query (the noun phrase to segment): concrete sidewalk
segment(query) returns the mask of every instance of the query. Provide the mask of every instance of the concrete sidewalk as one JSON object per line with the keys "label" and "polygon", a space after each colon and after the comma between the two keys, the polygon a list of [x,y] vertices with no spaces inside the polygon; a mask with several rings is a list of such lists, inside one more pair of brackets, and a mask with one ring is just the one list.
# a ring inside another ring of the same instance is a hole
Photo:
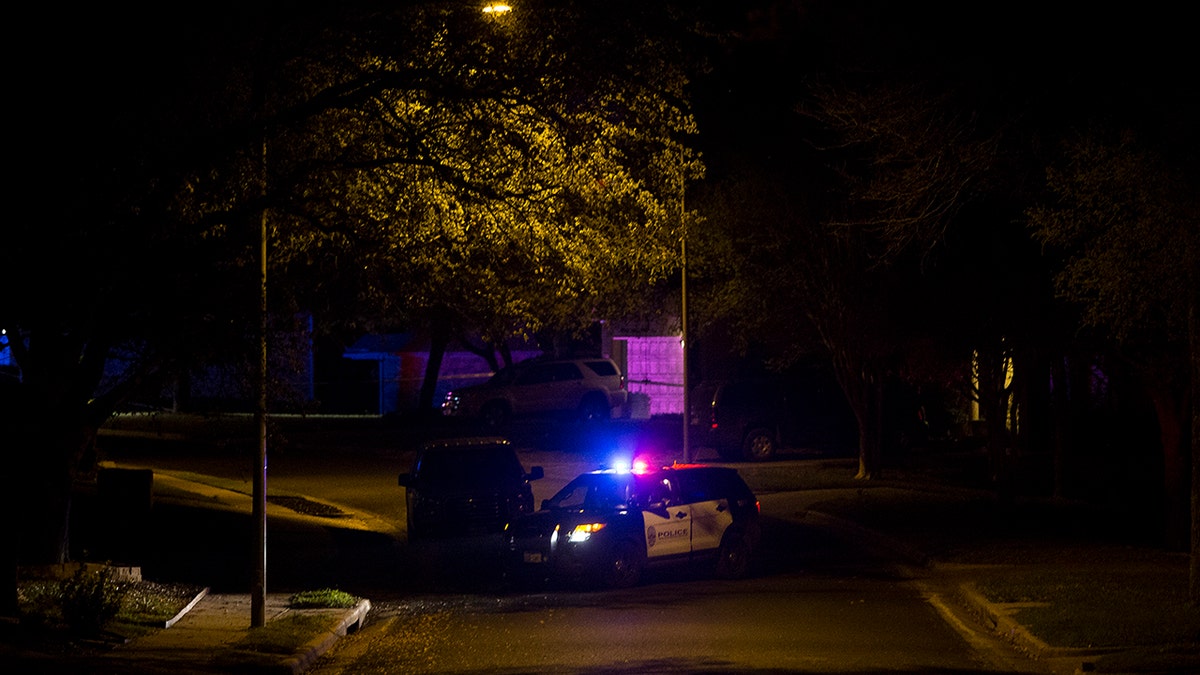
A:
{"label": "concrete sidewalk", "polygon": [[[297,615],[317,617],[311,638],[293,653],[262,653],[239,645],[251,632],[252,601],[249,593],[210,593],[206,591],[166,628],[116,647],[105,657],[106,665],[121,673],[301,673],[340,637],[358,630],[365,622],[371,606],[369,600],[363,599],[351,609],[293,609],[288,607],[289,593],[267,593],[264,607],[266,623]],[[154,475],[154,499],[159,502],[202,506],[207,509],[246,513],[252,510],[252,497],[240,490],[222,486],[220,479],[183,473],[156,471]],[[338,528],[361,531],[391,532],[391,526],[370,514],[346,512],[335,521]],[[284,520],[321,527],[330,525],[329,519],[309,515],[268,502],[266,515],[273,521]]]}
{"label": "concrete sidewalk", "polygon": [[30,644],[22,640],[17,628],[0,643],[0,665],[6,673],[49,675],[209,675],[236,673],[292,675],[303,672],[341,637],[358,630],[362,626],[371,607],[369,601],[363,600],[350,609],[289,609],[287,595],[268,594],[265,608],[268,629],[273,622],[297,615],[316,617],[305,632],[312,634],[299,647],[287,653],[254,651],[241,642],[251,635],[251,600],[248,594],[209,594],[205,592],[167,627],[121,644],[75,642],[68,645]]}
{"label": "concrete sidewalk", "polygon": [[351,609],[288,609],[288,595],[268,594],[265,607],[266,623],[297,615],[315,616],[322,627],[313,631],[313,637],[291,654],[268,654],[252,651],[238,643],[250,633],[251,599],[250,594],[205,594],[171,626],[117,647],[104,656],[105,667],[111,667],[113,672],[158,674],[188,674],[246,672],[267,673],[299,673],[304,671],[340,637],[358,630],[363,624],[370,609],[370,602],[364,599]]}
{"label": "concrete sidewalk", "polygon": [[[77,641],[72,645],[28,644],[20,626],[5,626],[6,638],[0,641],[0,663],[4,672],[52,674],[60,673],[193,675],[239,673],[302,673],[341,636],[357,631],[365,622],[372,604],[365,598],[349,609],[297,609],[289,607],[290,593],[268,593],[263,610],[268,628],[273,622],[298,616],[315,617],[311,623],[306,622],[304,632],[312,634],[299,648],[289,653],[257,652],[240,643],[251,635],[252,601],[249,593],[212,593],[205,588],[181,613],[167,622],[165,627],[120,644],[103,640]],[[155,471],[153,485],[155,504],[195,507],[211,513],[250,513],[253,499],[241,490],[223,486],[223,481],[214,477]],[[331,519],[312,516],[269,502],[266,513],[273,522],[306,528],[329,527]],[[346,513],[335,521],[338,528],[354,531],[390,533],[392,527],[372,514]],[[143,467],[120,465],[125,469],[138,469]],[[111,462],[105,468],[117,468]]]}

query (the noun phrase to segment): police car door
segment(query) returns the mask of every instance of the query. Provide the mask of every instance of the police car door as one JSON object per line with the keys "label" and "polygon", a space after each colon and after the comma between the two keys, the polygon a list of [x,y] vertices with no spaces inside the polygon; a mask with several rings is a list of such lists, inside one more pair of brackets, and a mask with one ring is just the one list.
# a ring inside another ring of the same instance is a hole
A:
{"label": "police car door", "polygon": [[692,551],[704,551],[718,548],[725,531],[733,521],[728,498],[724,498],[711,488],[716,484],[711,481],[699,480],[697,475],[680,475],[682,498],[691,506]]}
{"label": "police car door", "polygon": [[691,509],[680,500],[678,491],[669,477],[656,477],[645,486],[645,499],[641,502],[647,555],[649,559],[690,553],[691,548]]}

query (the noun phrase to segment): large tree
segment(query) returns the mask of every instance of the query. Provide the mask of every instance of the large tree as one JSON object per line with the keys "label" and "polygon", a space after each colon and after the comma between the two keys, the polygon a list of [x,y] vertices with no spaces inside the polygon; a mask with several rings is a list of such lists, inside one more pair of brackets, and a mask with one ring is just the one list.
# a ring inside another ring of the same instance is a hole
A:
{"label": "large tree", "polygon": [[[846,8],[790,7],[773,2],[774,13],[762,13],[737,42],[739,71],[728,78],[730,88],[758,110],[754,130],[742,132],[747,163],[770,167],[753,188],[731,191],[728,197],[746,202],[717,210],[708,229],[731,234],[735,263],[726,265],[734,282],[716,285],[729,309],[758,308],[779,333],[780,323],[792,324],[790,357],[818,348],[832,359],[860,423],[860,477],[879,475],[884,433],[883,389],[897,378],[946,380],[953,373],[948,363],[957,358],[960,389],[966,394],[972,350],[977,350],[991,371],[1003,374],[1028,304],[1011,301],[1030,290],[1016,272],[1027,269],[988,244],[1008,243],[1022,208],[993,195],[995,178],[1004,160],[998,151],[997,117],[982,113],[991,79],[956,71],[979,56],[973,51],[955,61],[939,61],[952,34],[938,31],[953,11],[854,2]],[[996,429],[1004,430],[1011,393],[1004,378],[990,378],[985,392]],[[756,80],[776,60],[790,64],[784,74]],[[997,433],[994,456],[1006,457],[1005,438]],[[763,326],[743,321],[747,335],[763,336]],[[712,175],[722,178],[721,162],[708,153]],[[780,313],[803,320],[780,322]],[[920,51],[906,46],[920,39]]]}
{"label": "large tree", "polygon": [[[919,80],[893,77],[842,77],[811,84],[811,102],[802,109],[820,123],[823,131],[814,135],[838,175],[836,186],[844,200],[821,214],[822,225],[840,244],[841,255],[820,254],[827,268],[809,284],[809,308],[839,366],[840,379],[863,424],[881,428],[884,386],[890,378],[912,374],[910,364],[927,338],[942,340],[947,358],[968,358],[973,347],[980,361],[994,367],[1008,356],[1002,347],[990,351],[954,338],[970,330],[952,303],[957,298],[948,284],[979,283],[969,278],[950,280],[936,276],[943,266],[949,235],[956,227],[984,231],[995,223],[977,221],[979,215],[970,211],[984,196],[994,165],[995,137],[978,129],[973,116],[953,96]],[[863,435],[859,476],[867,478],[879,472],[881,433]],[[941,335],[930,329],[941,323],[938,316],[957,315],[958,331]],[[1003,397],[995,387],[979,387],[975,396],[1002,406]],[[872,298],[877,306],[873,311],[860,298]],[[938,278],[942,286],[930,285],[928,278]],[[994,420],[1003,428],[1003,415]]]}
{"label": "large tree", "polygon": [[[19,152],[24,195],[43,208],[10,226],[2,253],[6,284],[0,320],[18,368],[2,383],[5,445],[16,469],[6,472],[8,507],[22,527],[13,551],[30,563],[65,561],[70,554],[68,531],[71,483],[87,467],[95,431],[132,392],[157,388],[199,363],[250,360],[256,340],[260,226],[269,232],[271,315],[313,311],[324,325],[361,329],[384,324],[387,317],[435,319],[451,314],[494,337],[510,326],[577,325],[630,302],[630,294],[677,266],[675,200],[683,181],[701,170],[686,142],[693,130],[677,54],[665,38],[675,26],[666,8],[633,3],[619,11],[590,4],[526,4],[523,12],[495,18],[469,3],[341,4],[282,15],[261,7],[195,7],[190,15],[66,14],[55,26],[56,50],[28,74],[29,89],[44,93],[24,124],[34,141]],[[38,15],[27,25],[50,26]]]}
{"label": "large tree", "polygon": [[1195,176],[1183,158],[1148,147],[1131,132],[1113,133],[1097,132],[1079,135],[1067,143],[1063,161],[1049,170],[1048,181],[1054,200],[1030,210],[1030,224],[1039,240],[1064,261],[1056,280],[1059,294],[1082,307],[1084,327],[1113,342],[1123,360],[1138,373],[1157,415],[1162,462],[1166,543],[1177,549],[1192,548],[1192,599],[1200,599],[1199,486],[1193,475],[1200,456],[1200,438],[1196,435],[1194,389],[1200,377],[1196,315],[1200,294],[1200,211],[1197,207]]}
{"label": "large tree", "polygon": [[[286,65],[311,80],[326,72],[319,112],[300,126],[284,126],[266,142],[270,174],[288,176],[286,200],[272,212],[286,256],[302,270],[314,246],[330,247],[327,223],[341,224],[337,241],[393,270],[389,294],[434,337],[422,404],[429,405],[441,352],[449,339],[471,329],[491,345],[501,344],[513,331],[579,330],[597,318],[621,314],[637,301],[638,291],[676,266],[677,217],[673,209],[679,184],[700,174],[695,154],[682,143],[696,130],[687,110],[681,56],[668,38],[675,28],[665,13],[648,8],[601,9],[584,4],[582,10],[526,4],[510,15],[490,18],[480,12],[436,11],[421,17],[368,14],[352,27],[355,50],[343,55],[357,70],[299,59]],[[378,34],[407,46],[396,53],[363,36]],[[322,38],[346,45],[339,32]],[[299,145],[299,162],[288,161]],[[320,131],[337,127],[334,138]]]}

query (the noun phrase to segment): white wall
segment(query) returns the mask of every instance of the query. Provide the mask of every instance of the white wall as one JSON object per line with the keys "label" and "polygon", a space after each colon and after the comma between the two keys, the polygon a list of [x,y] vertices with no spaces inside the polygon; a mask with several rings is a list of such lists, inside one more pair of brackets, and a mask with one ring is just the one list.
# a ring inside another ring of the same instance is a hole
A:
{"label": "white wall", "polygon": [[671,414],[683,414],[683,350],[679,336],[628,337],[614,336],[614,340],[620,340],[626,342],[626,373],[628,389],[631,393],[641,393],[650,397],[650,415]]}

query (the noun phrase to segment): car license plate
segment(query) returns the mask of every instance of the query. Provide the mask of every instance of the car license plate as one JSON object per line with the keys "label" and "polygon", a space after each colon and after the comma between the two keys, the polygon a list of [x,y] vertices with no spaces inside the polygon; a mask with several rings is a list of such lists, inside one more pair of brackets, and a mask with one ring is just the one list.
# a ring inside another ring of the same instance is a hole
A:
{"label": "car license plate", "polygon": [[543,557],[542,553],[538,552],[530,552],[526,551],[528,552],[524,552],[523,557],[524,562],[529,563],[543,563]]}

